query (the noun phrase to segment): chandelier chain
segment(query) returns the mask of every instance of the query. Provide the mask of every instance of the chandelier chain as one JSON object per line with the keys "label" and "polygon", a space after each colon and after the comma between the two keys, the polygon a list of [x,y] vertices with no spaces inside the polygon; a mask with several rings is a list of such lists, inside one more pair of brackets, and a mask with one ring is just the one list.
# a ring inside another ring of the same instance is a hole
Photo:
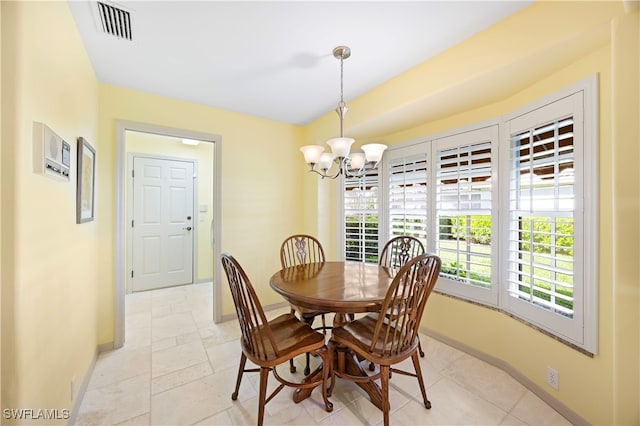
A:
{"label": "chandelier chain", "polygon": [[344,105],[343,92],[343,66],[344,60],[342,56],[340,58],[340,104],[341,106]]}
{"label": "chandelier chain", "polygon": [[340,101],[336,110],[339,117],[340,123],[340,138],[344,137],[344,118],[348,110],[344,101],[343,92],[344,68],[345,51],[340,53]]}

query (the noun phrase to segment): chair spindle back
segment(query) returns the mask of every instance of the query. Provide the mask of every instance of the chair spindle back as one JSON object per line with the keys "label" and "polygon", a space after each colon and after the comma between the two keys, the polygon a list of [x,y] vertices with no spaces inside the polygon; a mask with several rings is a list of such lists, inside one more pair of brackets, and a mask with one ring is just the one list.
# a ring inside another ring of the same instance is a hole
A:
{"label": "chair spindle back", "polygon": [[292,266],[311,263],[321,263],[325,262],[325,256],[323,248],[320,242],[313,236],[302,234],[297,234],[289,237],[281,244],[280,257],[282,268],[286,268]]}
{"label": "chair spindle back", "polygon": [[405,265],[409,260],[417,256],[425,253],[425,249],[422,243],[417,238],[409,236],[399,236],[391,239],[386,243],[380,255],[379,262],[380,266],[385,266],[389,268],[396,268],[398,269]]}
{"label": "chair spindle back", "polygon": [[242,334],[242,343],[251,355],[258,359],[267,360],[269,353],[278,355],[278,351],[275,339],[267,320],[262,306],[247,275],[234,257],[228,254],[222,254],[221,259],[228,281],[233,298]]}
{"label": "chair spindle back", "polygon": [[427,300],[437,281],[441,265],[441,261],[438,256],[431,254],[423,254],[409,260],[396,275],[389,288],[382,306],[381,311],[385,315],[380,315],[377,322],[370,351],[383,356],[393,356],[408,350],[410,346],[419,344],[418,335],[420,323]]}

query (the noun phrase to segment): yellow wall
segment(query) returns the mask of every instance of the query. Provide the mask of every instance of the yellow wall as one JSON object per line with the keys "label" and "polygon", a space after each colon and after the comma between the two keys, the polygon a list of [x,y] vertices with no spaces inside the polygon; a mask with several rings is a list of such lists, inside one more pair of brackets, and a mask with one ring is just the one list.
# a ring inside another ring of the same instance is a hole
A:
{"label": "yellow wall", "polygon": [[[302,225],[299,196],[302,190],[299,175],[297,147],[301,136],[301,128],[281,123],[108,85],[102,84],[100,88],[100,138],[110,144],[102,156],[105,186],[109,188],[100,200],[106,214],[113,216],[115,136],[115,119],[124,120],[221,135],[221,165],[222,251],[232,253],[243,266],[254,285],[264,305],[283,301],[269,287],[268,278],[280,268],[278,248],[287,235],[300,232]],[[113,338],[113,287],[102,291],[101,297],[109,301],[102,313],[101,341],[107,342]],[[100,267],[105,275],[113,276],[113,246],[105,247],[104,262]],[[223,316],[235,313],[228,289],[224,287],[222,292],[223,300]],[[112,219],[104,232],[112,236],[114,223]],[[221,283],[226,287],[226,279]],[[217,265],[220,259],[214,259]]]}
{"label": "yellow wall", "polygon": [[[626,13],[622,2],[539,2],[356,99],[350,101],[345,133],[363,143],[375,141],[390,144],[423,138],[435,133],[493,118],[518,108],[595,73],[599,74],[600,211],[599,254],[599,310],[598,314],[599,354],[591,358],[499,312],[438,295],[432,295],[423,323],[425,327],[507,363],[587,421],[597,424],[640,424],[639,301],[638,267],[640,234],[638,229],[640,180],[638,176],[639,61],[638,10]],[[317,232],[327,243],[328,251],[337,252],[335,245],[335,186],[310,175],[304,179],[307,225],[309,232]],[[329,113],[305,128],[305,143],[320,143],[334,134],[339,122],[335,114]],[[560,390],[554,390],[545,383],[546,366],[552,366],[560,372]]]}
{"label": "yellow wall", "polygon": [[[171,137],[139,132],[127,132],[126,141],[126,153],[143,153],[168,157],[193,159],[197,161],[198,173],[197,187],[198,205],[206,204],[208,208],[206,212],[200,212],[198,207],[194,212],[194,222],[197,222],[198,228],[196,270],[195,282],[212,281],[214,266],[213,251],[210,241],[210,233],[214,210],[213,189],[213,143],[201,143],[196,146],[182,144],[180,139]],[[128,239],[129,227],[126,227]],[[127,271],[132,268],[128,264]]]}
{"label": "yellow wall", "polygon": [[[640,424],[640,264],[640,172],[638,165],[640,153],[640,2],[634,2],[635,11],[631,11],[632,3],[627,1],[628,14],[613,21],[612,30],[612,107],[611,114],[612,156],[611,203],[608,208],[612,218],[613,230],[611,238],[612,257],[611,274],[613,297],[613,375],[614,423]],[[609,267],[608,263],[600,262],[603,267]]]}
{"label": "yellow wall", "polygon": [[[98,83],[66,2],[2,2],[1,4],[2,16],[2,254],[2,408],[47,408],[70,409],[94,356],[98,342],[97,329],[98,289],[110,285],[97,274],[99,234],[99,224],[110,219],[98,214],[95,221],[78,225],[75,218],[76,192],[76,138],[82,135],[93,145],[99,159],[105,146],[97,133],[98,111]],[[32,126],[34,121],[44,122],[72,145],[71,182],[60,182],[33,172]],[[76,394],[71,398],[71,380],[75,378]],[[98,200],[105,189],[98,185],[95,192]],[[63,420],[42,423],[67,423]]]}

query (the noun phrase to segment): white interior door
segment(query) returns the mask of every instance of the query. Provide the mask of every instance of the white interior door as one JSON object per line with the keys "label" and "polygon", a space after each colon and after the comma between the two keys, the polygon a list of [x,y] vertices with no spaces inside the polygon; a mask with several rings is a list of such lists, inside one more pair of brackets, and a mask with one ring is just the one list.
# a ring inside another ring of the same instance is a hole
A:
{"label": "white interior door", "polygon": [[186,161],[138,157],[133,158],[133,185],[132,260],[131,283],[133,292],[191,283],[193,282],[194,186],[194,163]]}

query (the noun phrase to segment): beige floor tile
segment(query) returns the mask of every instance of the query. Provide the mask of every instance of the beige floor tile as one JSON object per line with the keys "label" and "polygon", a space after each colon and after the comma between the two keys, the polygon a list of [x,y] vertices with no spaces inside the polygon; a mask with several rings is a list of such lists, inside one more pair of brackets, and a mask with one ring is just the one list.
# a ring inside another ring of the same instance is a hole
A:
{"label": "beige floor tile", "polygon": [[180,386],[214,373],[208,361],[202,363],[193,365],[177,371],[158,377],[152,378],[151,385],[151,393],[156,394]]}
{"label": "beige floor tile", "polygon": [[169,337],[169,338],[153,341],[151,344],[151,348],[152,352],[153,352],[165,349],[172,347],[177,346],[177,337]]}
{"label": "beige floor tile", "polygon": [[146,414],[126,420],[123,422],[116,424],[119,426],[150,426],[150,413],[145,413]]}
{"label": "beige floor tile", "polygon": [[188,367],[208,361],[206,353],[200,340],[199,340],[152,352],[151,359],[152,359],[151,366],[152,378],[159,377]]}
{"label": "beige floor tile", "polygon": [[218,413],[214,415],[195,423],[196,426],[224,426],[233,425],[233,420],[229,413],[230,409]]}
{"label": "beige floor tile", "polygon": [[113,425],[144,415],[150,411],[150,403],[149,374],[147,373],[102,387],[88,390],[84,395],[81,407],[76,420],[76,425]]}
{"label": "beige floor tile", "polygon": [[[414,417],[420,415],[421,422],[425,424],[467,424],[480,425],[499,424],[505,417],[507,413],[478,395],[474,394],[450,379],[443,377],[442,379],[427,389],[429,399],[432,405],[431,410],[425,410],[423,405],[413,402],[402,410],[403,417],[415,407]],[[396,413],[397,417],[402,414]]]}
{"label": "beige floor tile", "polygon": [[171,314],[171,305],[169,304],[166,304],[162,305],[152,305],[151,311],[152,317],[153,318],[161,318],[163,317]]}
{"label": "beige floor tile", "polygon": [[470,391],[482,396],[505,411],[510,411],[525,393],[526,388],[502,370],[471,356],[465,354],[452,362],[447,368],[442,371],[443,375],[450,378]]}
{"label": "beige floor tile", "polygon": [[511,426],[523,426],[527,425],[526,423],[515,417],[509,414],[504,418],[500,424],[500,425]]}
{"label": "beige floor tile", "polygon": [[102,387],[125,380],[132,377],[138,376],[151,372],[151,360],[150,347],[146,347],[132,349],[124,348],[112,351],[101,353],[96,362],[88,387],[90,389],[94,389]]}
{"label": "beige floor tile", "polygon": [[[393,373],[390,382],[390,386],[402,391],[407,395],[417,400],[422,401],[422,396],[417,378],[397,373]],[[428,357],[423,358],[419,358],[424,385],[427,389],[432,385],[441,379],[441,375],[438,371],[438,367],[432,363]],[[395,365],[394,367],[408,372],[414,374],[415,370],[411,357]]]}
{"label": "beige floor tile", "polygon": [[447,367],[458,358],[465,354],[463,352],[451,347],[426,335],[420,334],[422,348],[425,353],[425,358],[435,367],[435,371],[438,372]]}
{"label": "beige floor tile", "polygon": [[185,312],[175,314],[171,313],[158,317],[152,318],[152,340],[153,342],[171,337],[174,337],[198,331],[196,325],[190,313]]}
{"label": "beige floor tile", "polygon": [[[286,394],[276,396],[273,400],[268,403],[266,407],[263,421],[265,425],[312,425],[316,424],[301,404],[296,404],[289,400],[283,403],[278,403],[279,399],[288,397]],[[258,398],[254,397],[249,400],[239,403],[234,403],[233,407],[227,411],[232,420],[232,424],[237,425],[253,425],[257,424],[258,410]],[[275,405],[280,407],[285,404],[287,409],[274,410]],[[284,389],[281,393],[286,392]]]}
{"label": "beige floor tile", "polygon": [[128,317],[133,314],[147,312],[151,312],[151,292],[143,292],[139,293],[131,293],[126,295],[125,300],[125,317]]}
{"label": "beige floor tile", "polygon": [[524,422],[531,425],[569,425],[572,424],[559,414],[541,399],[531,392],[527,390],[522,398],[510,412],[511,415]]}
{"label": "beige floor tile", "polygon": [[221,343],[225,343],[229,341],[239,339],[241,335],[240,328],[236,320],[219,324],[209,323],[204,324],[199,322],[198,332],[205,343],[205,347],[210,347]]}
{"label": "beige floor tile", "polygon": [[[233,403],[231,399],[228,385],[233,382],[228,374],[213,374],[186,384],[152,396],[151,401],[151,423],[155,425],[190,425],[212,416],[222,411],[232,407]],[[245,386],[240,390],[245,396],[255,396],[250,386]]]}
{"label": "beige floor tile", "polygon": [[368,425],[382,423],[382,412],[369,401],[363,397],[355,400],[346,405],[345,407],[339,410],[336,410],[317,424],[322,425]]}
{"label": "beige floor tile", "polygon": [[151,311],[150,310],[146,311],[140,311],[132,313],[126,313],[125,320],[125,332],[126,332],[132,329],[143,328],[150,328],[151,324]]}
{"label": "beige floor tile", "polygon": [[208,347],[206,351],[212,366],[215,372],[226,369],[232,369],[237,371],[241,355],[241,348],[240,343],[237,339],[233,341],[225,342],[212,347]]}
{"label": "beige floor tile", "polygon": [[151,329],[150,325],[145,327],[138,327],[130,329],[125,330],[125,336],[126,344],[122,349],[126,350],[137,349],[150,346],[151,344]]}

